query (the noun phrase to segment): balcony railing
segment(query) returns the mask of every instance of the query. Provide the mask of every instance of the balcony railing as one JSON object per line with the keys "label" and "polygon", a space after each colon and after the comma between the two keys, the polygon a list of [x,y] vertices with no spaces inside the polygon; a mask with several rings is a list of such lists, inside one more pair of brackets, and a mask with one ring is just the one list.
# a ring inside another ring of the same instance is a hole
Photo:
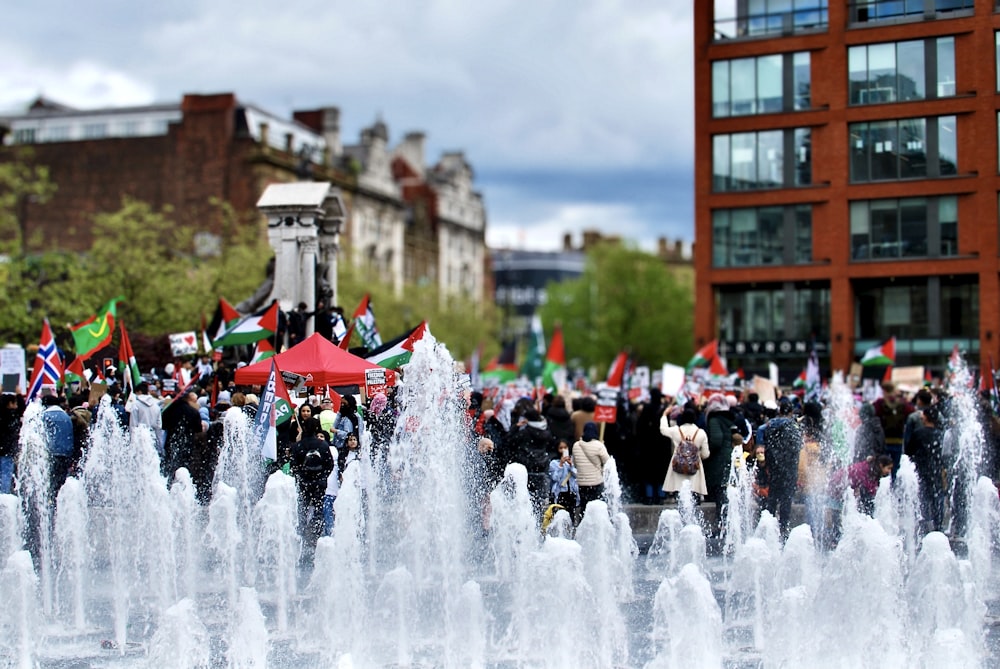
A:
{"label": "balcony railing", "polygon": [[852,26],[856,27],[868,24],[885,22],[889,23],[942,18],[949,18],[960,15],[970,15],[974,13],[975,0],[851,0],[848,4],[848,20]]}
{"label": "balcony railing", "polygon": [[717,19],[714,25],[714,37],[716,41],[789,35],[804,32],[816,32],[825,31],[828,26],[828,13],[824,2],[824,6],[806,8],[789,11],[744,14],[729,18]]}

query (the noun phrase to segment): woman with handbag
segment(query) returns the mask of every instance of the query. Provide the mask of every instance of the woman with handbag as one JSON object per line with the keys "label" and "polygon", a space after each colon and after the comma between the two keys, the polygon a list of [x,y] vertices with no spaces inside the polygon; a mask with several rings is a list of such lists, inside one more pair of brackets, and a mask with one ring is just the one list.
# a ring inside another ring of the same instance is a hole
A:
{"label": "woman with handbag", "polygon": [[610,456],[604,443],[599,440],[599,433],[597,425],[593,422],[588,422],[583,426],[582,438],[574,444],[572,452],[573,456],[572,460],[576,467],[581,509],[581,519],[589,502],[599,499],[604,491],[604,484],[603,469]]}

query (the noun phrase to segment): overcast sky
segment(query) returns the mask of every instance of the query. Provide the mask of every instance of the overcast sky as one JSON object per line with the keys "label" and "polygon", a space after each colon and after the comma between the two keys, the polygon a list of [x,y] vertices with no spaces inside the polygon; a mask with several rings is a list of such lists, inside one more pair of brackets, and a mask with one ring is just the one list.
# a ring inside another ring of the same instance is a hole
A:
{"label": "overcast sky", "polygon": [[127,0],[39,0],[10,4],[5,11],[6,34],[0,44],[0,110],[18,110],[39,94],[81,108],[177,101],[184,92],[235,92],[240,99],[280,114],[329,104],[341,107],[344,143],[356,143],[360,129],[380,117],[388,124],[393,145],[410,129],[427,132],[428,160],[435,161],[446,150],[464,150],[476,173],[476,183],[486,199],[490,245],[537,249],[559,248],[564,233],[590,228],[621,235],[651,248],[657,237],[693,239],[693,129],[692,0],[372,0],[288,0],[284,1],[182,0],[154,4]]}

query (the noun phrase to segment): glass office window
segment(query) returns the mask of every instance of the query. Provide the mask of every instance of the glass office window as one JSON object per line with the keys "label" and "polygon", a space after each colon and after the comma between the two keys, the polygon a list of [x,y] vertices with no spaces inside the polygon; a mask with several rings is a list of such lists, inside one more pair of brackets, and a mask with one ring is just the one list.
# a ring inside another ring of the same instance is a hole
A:
{"label": "glass office window", "polygon": [[[848,49],[849,87],[849,102],[853,105],[877,104],[890,102],[955,96],[955,70],[954,37],[948,36],[918,40],[853,46]],[[933,71],[927,71],[928,63]],[[932,87],[928,91],[928,81]]]}
{"label": "glass office window", "polygon": [[849,124],[850,175],[852,182],[861,182],[946,176],[957,174],[957,141],[955,116],[893,120]]}
{"label": "glass office window", "polygon": [[799,186],[811,184],[811,132],[809,128],[792,129],[718,135],[713,137],[713,188],[718,192]]}
{"label": "glass office window", "polygon": [[810,108],[810,56],[808,52],[798,52],[729,60],[715,61],[712,66],[713,117],[722,117],[772,113]]}
{"label": "glass office window", "polygon": [[802,264],[812,262],[811,206],[807,205],[715,210],[713,214],[713,266],[718,267],[740,267]]}
{"label": "glass office window", "polygon": [[[813,337],[824,342],[829,336],[829,288],[808,286],[794,283],[787,283],[750,289],[734,286],[717,289],[717,302],[719,309],[720,338],[729,341],[770,341],[784,339],[807,340]],[[791,305],[791,314],[786,306]]]}
{"label": "glass office window", "polygon": [[[918,258],[927,257],[944,257],[957,255],[957,200],[954,195],[932,198],[922,198],[886,199],[852,202],[850,208],[851,256],[853,260]],[[931,240],[941,240],[932,246]]]}

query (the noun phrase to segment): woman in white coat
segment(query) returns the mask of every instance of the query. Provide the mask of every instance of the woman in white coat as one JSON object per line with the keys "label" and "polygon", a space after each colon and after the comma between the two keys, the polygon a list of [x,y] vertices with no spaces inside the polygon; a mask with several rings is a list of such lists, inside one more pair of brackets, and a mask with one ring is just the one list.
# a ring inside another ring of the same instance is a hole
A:
{"label": "woman in white coat", "polygon": [[677,425],[671,425],[669,412],[664,412],[660,422],[660,430],[663,435],[671,439],[674,453],[661,489],[666,492],[676,492],[680,491],[685,481],[689,481],[692,492],[704,496],[707,492],[704,469],[700,461],[694,474],[685,475],[675,471],[674,464],[682,443],[685,439],[693,442],[698,447],[701,462],[709,457],[710,453],[707,433],[696,425],[697,416],[694,412],[685,410],[677,420]]}

